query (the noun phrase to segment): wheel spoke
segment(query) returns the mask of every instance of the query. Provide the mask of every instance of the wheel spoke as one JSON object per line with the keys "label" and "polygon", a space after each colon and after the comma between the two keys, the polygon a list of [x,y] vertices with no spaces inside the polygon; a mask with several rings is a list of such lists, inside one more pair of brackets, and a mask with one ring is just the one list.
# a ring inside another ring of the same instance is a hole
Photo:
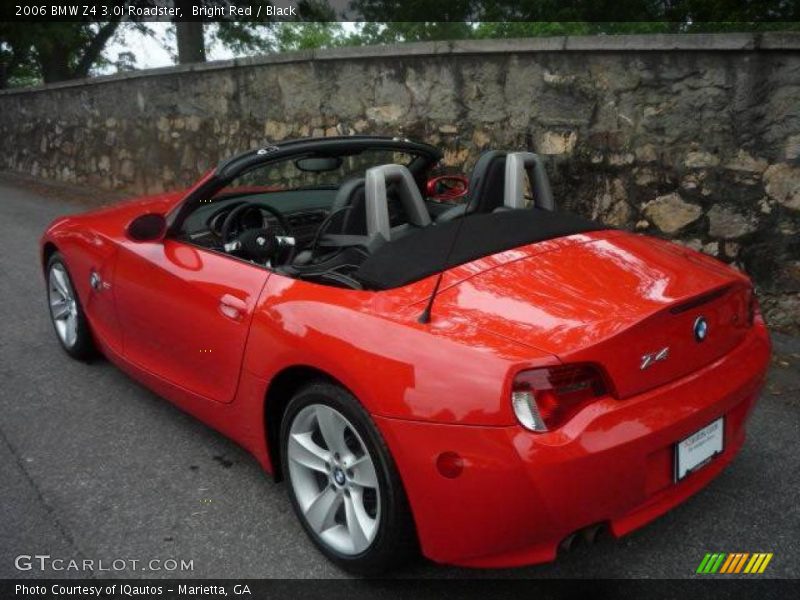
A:
{"label": "wheel spoke", "polygon": [[330,453],[316,444],[312,439],[311,433],[290,434],[288,453],[289,459],[312,470],[327,473],[326,464],[330,459]]}
{"label": "wheel spoke", "polygon": [[323,438],[329,450],[333,453],[344,455],[348,452],[344,439],[344,433],[347,423],[340,417],[339,413],[326,406],[319,405],[316,410],[316,418]]}
{"label": "wheel spoke", "polygon": [[77,320],[76,315],[71,312],[66,318],[66,326],[65,341],[68,346],[72,346],[76,340],[77,332]]}
{"label": "wheel spoke", "polygon": [[354,553],[358,553],[369,545],[371,536],[372,522],[364,510],[361,501],[361,497],[352,493],[344,499],[345,505],[345,513],[347,528],[352,544]]}
{"label": "wheel spoke", "polygon": [[67,318],[71,313],[69,305],[66,301],[60,300],[56,300],[51,303],[52,309],[52,315],[55,320],[61,320]]}
{"label": "wheel spoke", "polygon": [[373,464],[367,453],[347,466],[348,470],[353,473],[349,480],[356,485],[367,488],[378,488],[377,476]]}
{"label": "wheel spoke", "polygon": [[327,485],[322,492],[315,498],[305,511],[305,515],[310,526],[318,533],[320,533],[335,525],[335,518],[336,512],[341,504],[342,498],[341,494]]}
{"label": "wheel spoke", "polygon": [[71,293],[69,284],[66,277],[66,274],[62,268],[54,267],[52,271],[53,279],[58,290],[64,297],[66,299],[71,299]]}

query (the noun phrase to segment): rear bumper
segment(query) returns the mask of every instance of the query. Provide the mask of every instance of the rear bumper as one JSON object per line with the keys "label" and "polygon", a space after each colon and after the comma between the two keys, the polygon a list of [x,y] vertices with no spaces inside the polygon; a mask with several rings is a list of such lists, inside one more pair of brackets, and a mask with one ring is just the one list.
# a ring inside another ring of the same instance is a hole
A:
{"label": "rear bumper", "polygon": [[[375,417],[390,447],[406,487],[424,554],[434,561],[480,567],[506,567],[554,560],[560,541],[577,530],[603,522],[615,536],[621,536],[649,522],[701,489],[735,457],[745,440],[745,424],[758,397],[768,365],[770,345],[766,330],[760,322],[740,345],[724,357],[689,376],[623,401],[608,399],[590,405],[559,431],[536,435],[517,427],[483,427],[437,424]],[[673,444],[721,416],[725,416],[725,447],[722,455],[678,483],[673,483]],[[436,458],[443,452],[456,452],[464,459],[464,473],[453,479],[444,478],[436,468]]]}

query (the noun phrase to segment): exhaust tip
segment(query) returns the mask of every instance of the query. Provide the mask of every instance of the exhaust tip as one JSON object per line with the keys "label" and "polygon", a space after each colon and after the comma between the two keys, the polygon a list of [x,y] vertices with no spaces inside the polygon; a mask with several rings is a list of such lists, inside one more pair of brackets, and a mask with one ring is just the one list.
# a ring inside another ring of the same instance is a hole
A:
{"label": "exhaust tip", "polygon": [[583,543],[587,545],[592,545],[596,543],[606,529],[605,523],[599,523],[581,529],[574,532],[566,537],[559,543],[559,552],[570,552],[574,550]]}
{"label": "exhaust tip", "polygon": [[596,524],[583,529],[579,532],[584,542],[590,545],[594,544],[605,529],[605,525],[601,524]]}
{"label": "exhaust tip", "polygon": [[559,552],[569,552],[576,546],[577,540],[577,533],[572,533],[566,537],[560,542],[559,547]]}

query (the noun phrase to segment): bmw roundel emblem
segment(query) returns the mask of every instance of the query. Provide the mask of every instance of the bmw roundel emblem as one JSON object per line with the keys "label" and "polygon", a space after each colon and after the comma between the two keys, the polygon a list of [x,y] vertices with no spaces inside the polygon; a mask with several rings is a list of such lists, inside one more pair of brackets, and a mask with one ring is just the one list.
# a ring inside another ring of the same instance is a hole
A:
{"label": "bmw roundel emblem", "polygon": [[701,342],[705,340],[708,334],[708,330],[709,328],[707,320],[702,316],[698,316],[694,323],[693,329],[695,338],[697,342]]}

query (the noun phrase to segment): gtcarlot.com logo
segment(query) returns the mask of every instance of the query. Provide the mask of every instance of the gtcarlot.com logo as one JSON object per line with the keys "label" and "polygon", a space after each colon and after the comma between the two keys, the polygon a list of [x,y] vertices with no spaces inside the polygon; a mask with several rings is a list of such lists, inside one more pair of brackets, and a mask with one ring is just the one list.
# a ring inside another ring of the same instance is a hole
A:
{"label": "gtcarlot.com logo", "polygon": [[107,559],[80,559],[54,558],[49,555],[18,555],[14,562],[16,569],[20,571],[89,572],[130,571],[194,571],[193,560],[175,559],[171,558],[163,559],[158,558],[145,560],[125,558]]}
{"label": "gtcarlot.com logo", "polygon": [[773,557],[773,553],[707,553],[697,568],[696,573],[701,574],[760,574],[764,572]]}

